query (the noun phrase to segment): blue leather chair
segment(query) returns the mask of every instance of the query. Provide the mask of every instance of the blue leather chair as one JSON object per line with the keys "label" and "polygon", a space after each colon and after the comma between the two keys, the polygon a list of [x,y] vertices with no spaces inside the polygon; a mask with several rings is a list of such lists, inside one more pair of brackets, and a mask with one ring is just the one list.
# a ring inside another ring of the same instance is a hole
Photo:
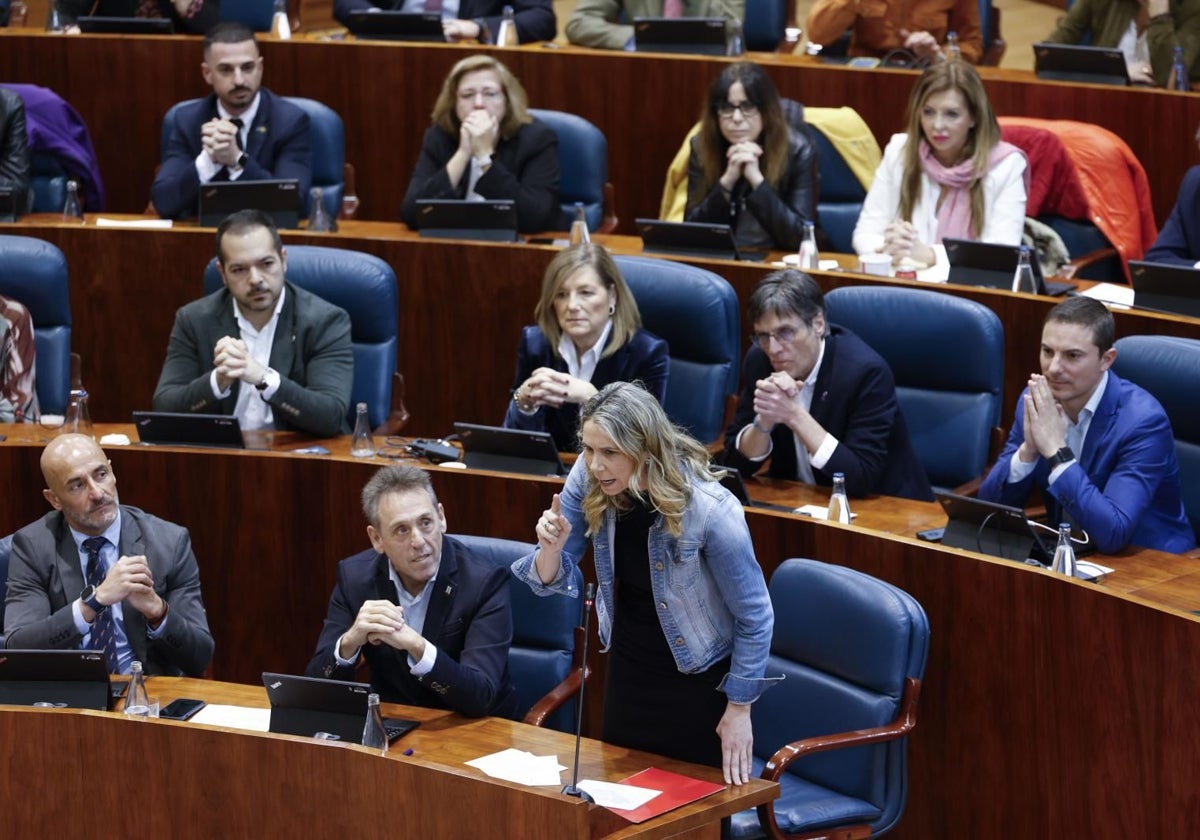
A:
{"label": "blue leather chair", "polygon": [[257,32],[267,32],[271,31],[274,9],[274,0],[237,0],[237,2],[226,2],[220,5],[220,21],[233,21],[241,23]]}
{"label": "blue leather chair", "polygon": [[827,319],[852,330],[887,361],[895,378],[898,399],[915,449],[933,485],[947,489],[962,485],[982,475],[1001,435],[999,428],[1004,367],[1004,328],[995,313],[980,303],[931,290],[878,286],[836,288],[825,296]]}
{"label": "blue leather chair", "polygon": [[818,157],[819,183],[817,214],[819,225],[828,237],[830,247],[835,253],[854,254],[852,238],[866,195],[866,190],[851,170],[842,156],[818,126],[814,125],[808,135],[815,143]]}
{"label": "blue leather chair", "polygon": [[[581,599],[561,595],[539,596],[524,582],[510,575],[510,590],[514,629],[509,655],[510,674],[519,698],[519,711],[526,723],[574,733],[577,710],[577,698],[585,678],[582,661],[582,628],[578,626],[582,604]],[[515,561],[535,549],[533,544],[502,539],[452,534],[475,554],[507,569]],[[582,593],[583,578],[578,566],[574,573],[574,585]]]}
{"label": "blue leather chair", "polygon": [[779,800],[732,816],[733,838],[807,836],[874,837],[894,827],[902,815],[906,794],[906,737],[916,724],[916,707],[928,652],[929,622],[919,603],[899,588],[859,571],[806,559],[789,559],[777,568],[768,586],[776,617],[767,674],[787,676],[760,696],[754,706],[754,771],[781,784]]}
{"label": "blue leather chair", "polygon": [[1116,341],[1117,357],[1112,369],[1116,374],[1145,388],[1163,405],[1173,429],[1179,463],[1185,510],[1196,534],[1200,537],[1200,341],[1170,336],[1129,336]]}
{"label": "blue leather chair", "polygon": [[32,237],[0,235],[0,294],[16,299],[29,309],[35,330],[36,352],[36,388],[40,410],[45,413],[62,414],[67,406],[71,380],[71,312],[69,299],[67,262],[62,252],[52,244]]}
{"label": "blue leather chair", "polygon": [[615,256],[615,261],[637,302],[645,328],[667,342],[670,355],[669,373],[664,408],[673,422],[684,427],[701,442],[706,444],[717,439],[723,431],[727,396],[736,393],[740,369],[740,321],[736,294],[728,282],[712,272],[673,261],[641,257]]}
{"label": "blue leather chair", "polygon": [[[408,417],[401,406],[393,405],[393,382],[397,377],[398,317],[398,293],[395,273],[386,262],[370,254],[334,248],[297,245],[287,247],[287,279],[296,285],[347,311],[351,321],[354,362],[354,379],[350,403],[350,426],[354,425],[355,407],[358,402],[366,402],[372,427],[394,434]],[[215,257],[204,271],[204,293],[208,294],[220,288],[222,284]]]}
{"label": "blue leather chair", "polygon": [[746,51],[776,52],[784,40],[787,27],[793,24],[795,16],[795,0],[746,0],[743,27],[744,42]]}
{"label": "blue leather chair", "polygon": [[32,155],[31,162],[30,180],[33,197],[31,212],[38,213],[61,213],[65,205],[69,175],[56,158],[46,153],[38,152]]}
{"label": "blue leather chair", "polygon": [[559,189],[562,212],[560,226],[561,230],[569,230],[574,217],[574,207],[577,202],[583,204],[589,231],[607,233],[615,229],[618,219],[610,213],[615,206],[612,185],[608,180],[606,136],[595,125],[583,118],[566,112],[530,108],[531,115],[551,128],[557,134],[560,177]]}
{"label": "blue leather chair", "polygon": [[0,539],[0,650],[5,647],[5,638],[3,630],[8,571],[12,545],[12,534]]}
{"label": "blue leather chair", "polygon": [[[326,211],[334,220],[342,215],[343,197],[352,192],[353,168],[345,163],[344,121],[334,110],[315,100],[299,97],[282,97],[288,102],[304,110],[310,118],[310,137],[313,159],[313,167],[311,187],[321,187]],[[199,101],[199,98],[179,102],[171,106],[164,116],[160,131],[160,155],[165,154],[177,109]],[[307,207],[308,196],[303,196],[303,205]]]}

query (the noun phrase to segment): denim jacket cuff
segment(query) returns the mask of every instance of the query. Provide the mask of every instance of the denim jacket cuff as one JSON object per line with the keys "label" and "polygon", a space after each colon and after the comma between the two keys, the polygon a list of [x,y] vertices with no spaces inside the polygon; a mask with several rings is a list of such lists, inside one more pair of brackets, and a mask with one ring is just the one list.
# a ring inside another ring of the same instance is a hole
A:
{"label": "denim jacket cuff", "polygon": [[739,677],[731,673],[725,676],[717,689],[725,692],[729,701],[734,703],[747,704],[753,703],[766,690],[784,679],[783,675],[776,677],[752,678]]}

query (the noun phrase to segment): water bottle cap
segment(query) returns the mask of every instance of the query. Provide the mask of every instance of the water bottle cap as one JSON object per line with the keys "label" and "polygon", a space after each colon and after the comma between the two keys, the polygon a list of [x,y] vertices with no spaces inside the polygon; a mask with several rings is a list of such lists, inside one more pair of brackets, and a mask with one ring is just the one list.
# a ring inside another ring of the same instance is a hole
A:
{"label": "water bottle cap", "polygon": [[844,480],[844,473],[840,472],[835,472],[833,476],[834,480],[840,480],[838,479]]}
{"label": "water bottle cap", "polygon": [[356,412],[366,412],[368,408],[366,402],[359,402],[356,406]]}

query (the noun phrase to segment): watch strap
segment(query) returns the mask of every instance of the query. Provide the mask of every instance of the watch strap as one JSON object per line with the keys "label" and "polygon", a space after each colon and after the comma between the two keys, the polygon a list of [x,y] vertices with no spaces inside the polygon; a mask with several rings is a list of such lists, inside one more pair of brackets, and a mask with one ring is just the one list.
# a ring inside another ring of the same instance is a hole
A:
{"label": "watch strap", "polygon": [[1055,454],[1047,460],[1052,469],[1075,460],[1076,457],[1071,447],[1065,446],[1058,450]]}

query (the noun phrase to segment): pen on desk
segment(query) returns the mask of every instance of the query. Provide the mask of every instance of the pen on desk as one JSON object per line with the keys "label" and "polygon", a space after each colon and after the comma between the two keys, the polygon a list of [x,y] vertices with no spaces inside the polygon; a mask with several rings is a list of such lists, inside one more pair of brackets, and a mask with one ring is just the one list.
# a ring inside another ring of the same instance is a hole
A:
{"label": "pen on desk", "polygon": [[414,753],[413,749],[409,748],[410,749],[406,749],[403,753],[404,756],[412,756]]}

